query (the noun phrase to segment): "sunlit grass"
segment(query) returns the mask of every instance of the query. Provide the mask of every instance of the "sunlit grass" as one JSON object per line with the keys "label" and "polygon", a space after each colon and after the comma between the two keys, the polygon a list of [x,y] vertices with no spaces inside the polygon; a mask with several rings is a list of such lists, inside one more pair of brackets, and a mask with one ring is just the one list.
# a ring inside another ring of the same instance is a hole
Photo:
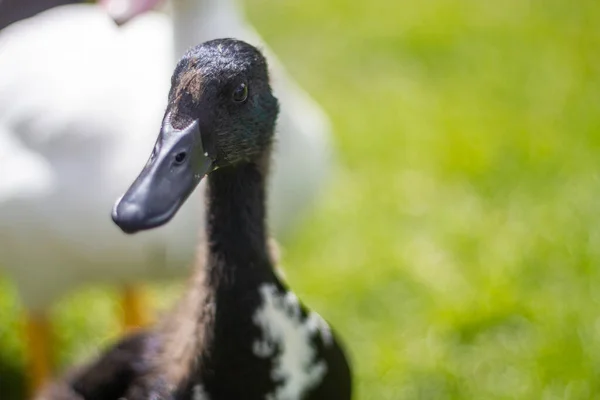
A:
{"label": "sunlit grass", "polygon": [[[582,0],[574,3],[566,0],[494,2],[475,0],[384,1],[250,0],[247,8],[252,20],[295,77],[321,103],[333,119],[341,169],[314,214],[286,244],[283,261],[290,282],[303,299],[334,324],[353,356],[359,399],[586,399],[600,396],[600,180],[600,2]],[[62,364],[79,359],[116,334],[115,299],[103,292],[79,294],[57,308]],[[17,339],[17,309],[13,294],[7,294],[0,289],[0,352],[22,369],[22,352]],[[90,307],[98,311],[89,319]]]}

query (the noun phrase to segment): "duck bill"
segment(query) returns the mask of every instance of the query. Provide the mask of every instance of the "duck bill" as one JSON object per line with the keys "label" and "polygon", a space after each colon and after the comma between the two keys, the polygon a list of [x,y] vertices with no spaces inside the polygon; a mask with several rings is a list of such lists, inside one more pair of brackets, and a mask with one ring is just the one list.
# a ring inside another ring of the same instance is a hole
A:
{"label": "duck bill", "polygon": [[183,129],[179,130],[172,127],[167,116],[164,121],[154,150],[148,162],[132,185],[116,203],[113,209],[112,216],[113,221],[126,233],[132,233],[157,227],[170,221],[187,198],[191,194],[203,177],[214,169],[212,160],[205,151],[197,120]]}
{"label": "duck bill", "polygon": [[163,0],[99,0],[100,5],[104,8],[110,17],[119,25],[121,25],[140,15],[157,7]]}

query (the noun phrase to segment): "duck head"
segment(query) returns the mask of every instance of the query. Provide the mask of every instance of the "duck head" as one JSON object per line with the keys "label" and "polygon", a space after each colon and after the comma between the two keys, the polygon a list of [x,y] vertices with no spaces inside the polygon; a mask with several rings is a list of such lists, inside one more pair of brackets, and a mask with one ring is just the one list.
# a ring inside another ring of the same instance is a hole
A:
{"label": "duck head", "polygon": [[160,226],[169,221],[202,179],[216,169],[233,167],[239,164],[256,160],[271,146],[278,109],[278,103],[271,90],[265,58],[256,48],[244,42],[232,39],[217,39],[192,48],[179,62],[173,74],[167,108],[157,140],[149,160],[133,184],[114,206],[112,214],[113,221],[127,234]]}

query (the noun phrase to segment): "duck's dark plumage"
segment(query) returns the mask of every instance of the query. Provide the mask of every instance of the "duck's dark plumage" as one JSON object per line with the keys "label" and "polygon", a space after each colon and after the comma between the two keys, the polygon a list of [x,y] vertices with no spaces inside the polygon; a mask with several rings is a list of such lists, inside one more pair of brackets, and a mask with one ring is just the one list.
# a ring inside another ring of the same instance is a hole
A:
{"label": "duck's dark plumage", "polygon": [[[268,250],[265,207],[266,197],[265,189],[278,104],[271,92],[265,60],[259,51],[246,43],[231,39],[221,39],[205,43],[187,53],[175,70],[164,124],[153,154],[141,175],[115,208],[112,218],[128,232],[147,229],[168,221],[176,211],[178,199],[172,197],[173,190],[185,199],[200,179],[181,179],[182,174],[208,175],[206,232],[207,240],[188,290],[172,312],[151,332],[139,335],[125,344],[125,349],[133,349],[126,360],[114,355],[117,348],[108,351],[104,365],[105,372],[95,390],[111,391],[106,399],[124,397],[129,400],[155,399],[198,400],[350,400],[352,387],[350,368],[343,351],[327,323],[317,314],[307,309],[275,274],[273,262]],[[80,376],[68,383],[86,400],[98,398],[89,376],[87,381]],[[88,374],[101,367],[101,361],[86,370]],[[106,375],[111,375],[115,378],[107,383]]]}
{"label": "duck's dark plumage", "polygon": [[144,375],[150,370],[153,354],[158,348],[158,337],[152,331],[141,331],[127,336],[108,349],[96,359],[87,365],[78,367],[68,372],[62,380],[50,383],[35,399],[41,400],[98,400],[117,399],[122,396],[136,377]]}

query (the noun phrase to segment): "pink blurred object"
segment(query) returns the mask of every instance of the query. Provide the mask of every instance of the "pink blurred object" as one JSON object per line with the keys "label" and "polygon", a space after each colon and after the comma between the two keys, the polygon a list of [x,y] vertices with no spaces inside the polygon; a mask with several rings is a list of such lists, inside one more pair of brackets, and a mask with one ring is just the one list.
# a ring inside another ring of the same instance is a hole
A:
{"label": "pink blurred object", "polygon": [[123,24],[140,15],[155,8],[163,0],[99,0],[98,3],[105,8],[110,17],[119,25]]}

